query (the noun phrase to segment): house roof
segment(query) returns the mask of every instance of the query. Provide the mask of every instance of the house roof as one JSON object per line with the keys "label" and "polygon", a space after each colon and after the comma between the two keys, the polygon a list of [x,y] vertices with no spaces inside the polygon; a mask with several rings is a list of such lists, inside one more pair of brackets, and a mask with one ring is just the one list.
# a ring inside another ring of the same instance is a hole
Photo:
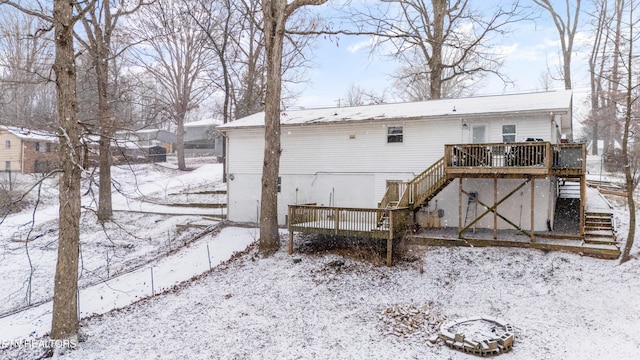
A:
{"label": "house roof", "polygon": [[32,130],[28,129],[9,126],[0,125],[0,130],[4,130],[14,135],[23,140],[38,141],[42,141],[57,142],[59,138],[54,134],[38,130]]}
{"label": "house roof", "polygon": [[[281,112],[281,124],[286,125],[326,123],[332,123],[350,121],[373,121],[378,120],[423,118],[453,116],[458,120],[461,115],[502,114],[509,113],[546,111],[571,112],[572,100],[572,92],[568,90],[559,91],[464,98],[431,100],[419,102],[331,108],[308,109],[285,111]],[[264,111],[220,126],[221,130],[237,128],[264,126]],[[570,123],[563,125],[563,128],[571,128]],[[569,115],[566,121],[571,121]]]}
{"label": "house roof", "polygon": [[210,119],[205,119],[191,122],[187,122],[183,125],[186,127],[210,126],[217,126],[222,125],[223,121],[218,119],[212,118],[208,118]]}

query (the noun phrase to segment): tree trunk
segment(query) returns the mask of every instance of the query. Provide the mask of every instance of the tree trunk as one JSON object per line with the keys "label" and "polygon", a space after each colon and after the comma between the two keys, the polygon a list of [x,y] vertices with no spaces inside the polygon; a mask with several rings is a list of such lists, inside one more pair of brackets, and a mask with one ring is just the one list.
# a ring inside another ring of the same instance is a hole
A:
{"label": "tree trunk", "polygon": [[572,89],[571,70],[571,58],[572,56],[571,51],[568,51],[564,54],[563,59],[564,57],[563,65],[564,79],[565,89],[569,90]]}
{"label": "tree trunk", "polygon": [[80,179],[81,173],[80,156],[81,150],[77,120],[76,95],[76,72],[74,60],[73,33],[73,17],[72,2],[63,0],[54,0],[53,22],[55,31],[55,45],[56,51],[54,69],[56,75],[58,128],[60,145],[59,158],[62,170],[59,186],[59,233],[58,254],[55,278],[51,335],[51,339],[63,339],[76,335],[79,328],[77,302],[77,287],[79,243],[80,197]]}
{"label": "tree trunk", "polygon": [[[635,187],[635,180],[632,173],[631,164],[629,153],[629,143],[630,129],[632,118],[632,103],[638,99],[633,99],[633,92],[634,88],[633,83],[634,78],[633,73],[633,41],[629,41],[629,49],[627,63],[627,70],[626,103],[625,120],[623,142],[622,146],[624,170],[627,189],[627,200],[629,211],[629,226],[627,240],[620,261],[622,264],[630,259],[630,252],[634,244],[636,221],[636,214],[634,194]],[[633,39],[633,4],[631,4],[629,11],[630,20],[629,25],[629,29],[630,39]]]}
{"label": "tree trunk", "polygon": [[432,0],[433,12],[433,40],[430,44],[432,51],[431,57],[429,62],[430,72],[430,90],[429,95],[430,99],[442,99],[442,77],[444,65],[443,62],[444,24],[445,14],[447,11],[449,5],[447,1],[439,0]]}
{"label": "tree trunk", "polygon": [[113,133],[108,98],[108,71],[106,59],[109,54],[102,43],[96,44],[98,57],[95,60],[98,96],[98,112],[100,133],[99,146],[99,190],[98,213],[98,220],[102,222],[112,219],[112,211],[111,171],[111,147],[111,137]]}
{"label": "tree trunk", "polygon": [[183,111],[182,114],[178,114],[177,125],[177,138],[176,145],[178,168],[180,170],[187,170],[185,160],[184,136],[184,120],[185,116]]}
{"label": "tree trunk", "polygon": [[260,235],[259,242],[260,252],[269,253],[276,251],[280,245],[277,213],[277,184],[281,149],[280,140],[280,110],[282,59],[283,45],[286,17],[285,19],[286,0],[264,0],[263,5],[267,61],[267,85],[265,101],[265,145],[263,165],[260,221]]}

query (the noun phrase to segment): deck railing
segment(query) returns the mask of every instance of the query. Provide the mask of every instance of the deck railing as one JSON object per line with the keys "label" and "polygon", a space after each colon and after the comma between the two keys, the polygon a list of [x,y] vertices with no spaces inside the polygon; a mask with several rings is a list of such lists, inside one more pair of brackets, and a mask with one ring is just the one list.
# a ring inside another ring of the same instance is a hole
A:
{"label": "deck railing", "polygon": [[387,209],[379,208],[345,208],[308,205],[289,205],[288,214],[288,227],[289,231],[307,232],[343,236],[363,236],[382,239],[391,239],[396,237],[407,228],[406,209],[391,208]]}
{"label": "deck railing", "polygon": [[428,168],[413,179],[407,184],[406,188],[399,201],[398,206],[401,207],[409,207],[410,205],[424,201],[430,194],[439,189],[446,183],[447,179],[444,166],[445,162],[444,158],[441,158]]}
{"label": "deck railing", "polygon": [[585,165],[586,152],[584,144],[552,144],[548,142],[520,142],[518,143],[459,144],[445,145],[445,161],[448,169],[462,168],[473,169],[471,168],[484,169],[499,168],[505,170],[513,170],[520,169],[524,172],[531,170],[535,172],[554,170],[578,173],[584,173],[586,169]]}
{"label": "deck railing", "polygon": [[551,158],[547,155],[552,153],[552,147],[550,143],[546,142],[522,142],[520,143],[468,144],[461,144],[445,145],[445,159],[447,167],[544,167],[549,168],[551,163]]}
{"label": "deck railing", "polygon": [[378,204],[378,208],[397,207],[401,197],[404,193],[406,189],[410,182],[392,182],[388,184],[385,194],[382,199]]}

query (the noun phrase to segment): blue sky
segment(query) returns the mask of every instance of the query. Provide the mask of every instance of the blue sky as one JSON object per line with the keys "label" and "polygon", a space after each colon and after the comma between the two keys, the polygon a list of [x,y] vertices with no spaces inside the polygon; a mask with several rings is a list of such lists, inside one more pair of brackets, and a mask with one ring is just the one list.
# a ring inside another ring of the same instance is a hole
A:
{"label": "blue sky", "polygon": [[[318,47],[313,54],[313,59],[316,65],[308,72],[309,80],[300,97],[291,106],[315,107],[338,106],[338,98],[343,98],[352,85],[379,93],[386,89],[392,92],[392,81],[389,75],[396,69],[396,64],[382,56],[372,56],[366,44],[371,40],[367,37],[339,36],[339,46],[334,40],[318,39]],[[533,22],[529,21],[517,24],[509,36],[504,37],[500,43],[495,45],[506,57],[502,71],[508,75],[516,84],[506,87],[495,77],[488,77],[484,82],[482,88],[477,91],[477,95],[538,91],[543,89],[540,78],[550,67],[555,73],[560,60],[560,49],[557,31],[547,15]],[[572,70],[574,89],[578,91],[588,86],[588,75],[585,61],[589,52],[586,32],[577,35]],[[563,83],[559,81],[554,83],[554,88],[563,88]],[[388,101],[398,100],[391,95],[384,98]],[[582,14],[581,23],[588,19]]]}

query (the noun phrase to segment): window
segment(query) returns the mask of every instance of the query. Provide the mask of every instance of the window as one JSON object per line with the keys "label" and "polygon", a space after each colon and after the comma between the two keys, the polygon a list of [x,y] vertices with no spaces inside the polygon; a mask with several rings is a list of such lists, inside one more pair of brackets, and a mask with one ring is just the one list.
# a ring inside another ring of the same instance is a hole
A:
{"label": "window", "polygon": [[281,185],[282,181],[280,180],[282,180],[280,176],[279,176],[277,180],[277,193],[280,193],[281,191]]}
{"label": "window", "polygon": [[514,142],[516,141],[516,125],[503,125],[502,128],[502,139],[503,143]]}
{"label": "window", "polygon": [[386,129],[388,129],[387,140],[388,143],[402,143],[403,141],[403,127],[401,126],[391,126]]}
{"label": "window", "polygon": [[40,149],[40,144],[41,143],[37,142],[35,144],[35,151],[38,152],[39,152],[41,148]]}
{"label": "window", "polygon": [[51,143],[46,143],[46,152],[49,152],[47,153],[51,152]]}
{"label": "window", "polygon": [[6,171],[10,171],[11,169],[11,161],[5,161],[5,169]]}
{"label": "window", "polygon": [[5,148],[8,149],[12,148],[11,147],[11,142],[10,140],[6,140],[5,144]]}
{"label": "window", "polygon": [[472,140],[473,144],[486,143],[486,126],[484,125],[473,125],[472,128]]}

